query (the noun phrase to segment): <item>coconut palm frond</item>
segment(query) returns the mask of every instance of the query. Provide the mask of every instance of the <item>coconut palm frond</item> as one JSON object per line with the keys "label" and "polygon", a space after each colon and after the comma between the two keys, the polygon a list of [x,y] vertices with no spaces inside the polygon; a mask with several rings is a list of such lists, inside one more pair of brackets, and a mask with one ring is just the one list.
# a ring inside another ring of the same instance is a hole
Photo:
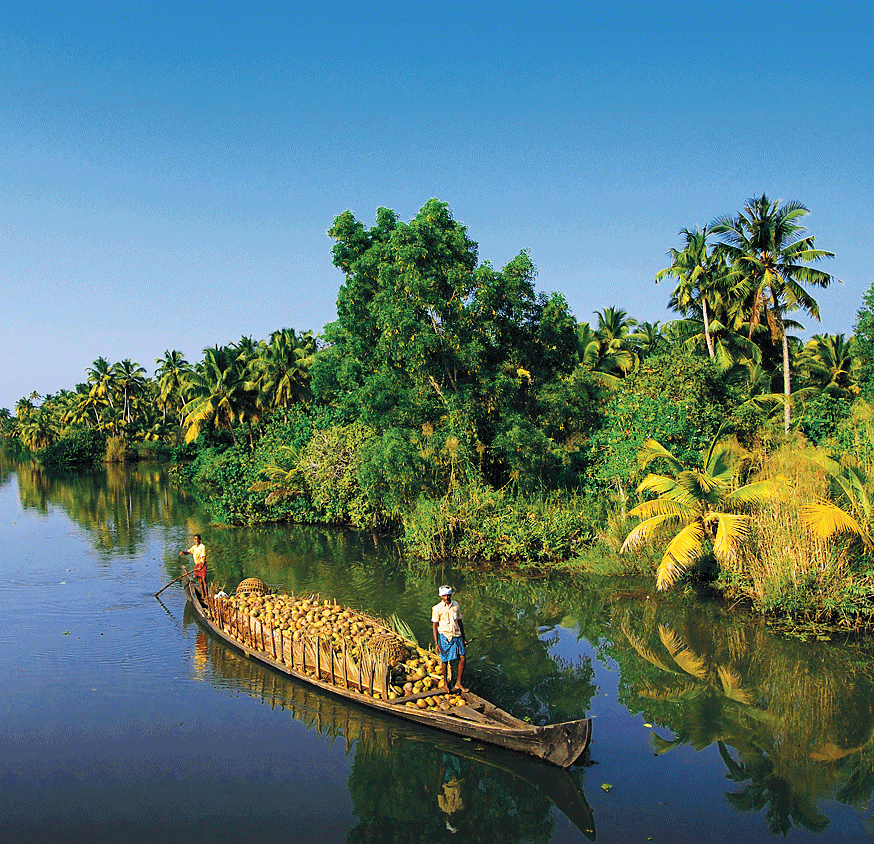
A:
{"label": "coconut palm frond", "polygon": [[663,701],[676,702],[693,697],[700,693],[702,687],[689,679],[684,683],[670,685],[663,687],[656,687],[647,683],[643,683],[634,689],[636,695],[647,699]]}
{"label": "coconut palm frond", "polygon": [[800,509],[799,514],[800,521],[822,539],[828,539],[838,534],[848,534],[860,538],[868,548],[874,549],[874,543],[868,533],[853,516],[830,502],[803,505]]}
{"label": "coconut palm frond", "polygon": [[725,696],[732,700],[745,705],[750,705],[754,702],[755,698],[754,694],[743,688],[741,680],[729,669],[723,666],[719,665],[717,669],[718,676]]}
{"label": "coconut palm frond", "polygon": [[697,510],[686,503],[667,498],[659,498],[643,502],[630,510],[627,515],[631,518],[647,519],[657,515],[669,516],[682,521],[687,521],[697,515]]}
{"label": "coconut palm frond", "polygon": [[718,560],[730,560],[734,558],[737,547],[742,541],[748,537],[750,529],[750,520],[748,516],[733,514],[721,513],[714,516],[717,522],[717,530],[714,542],[714,554]]}
{"label": "coconut palm frond", "polygon": [[659,635],[662,642],[676,663],[684,672],[701,680],[708,680],[710,675],[706,659],[695,654],[679,634],[664,625],[659,625]]}
{"label": "coconut palm frond", "polygon": [[621,546],[620,553],[639,550],[653,534],[668,523],[674,521],[675,517],[668,515],[657,515],[647,519],[636,526],[628,535]]}
{"label": "coconut palm frond", "polygon": [[700,556],[704,534],[703,525],[698,521],[694,521],[685,527],[672,539],[667,548],[662,560],[657,569],[657,587],[660,591],[668,588],[675,583],[686,569]]}
{"label": "coconut palm frond", "polygon": [[827,742],[812,749],[809,754],[809,757],[812,761],[829,763],[838,761],[843,758],[861,750],[864,746],[855,748],[845,749],[831,742]]}
{"label": "coconut palm frond", "polygon": [[660,458],[665,460],[673,471],[678,472],[683,471],[684,467],[682,463],[663,446],[654,439],[647,439],[644,444],[639,455],[639,465],[641,469],[645,468],[653,461]]}
{"label": "coconut palm frond", "polygon": [[641,639],[624,627],[622,627],[622,631],[635,651],[648,662],[668,673],[677,673],[674,668],[669,666],[653,651],[646,647],[642,639]]}
{"label": "coconut palm frond", "polygon": [[396,614],[393,614],[390,619],[390,628],[402,638],[406,641],[411,642],[417,646],[419,643],[414,633],[407,623]]}
{"label": "coconut palm frond", "polygon": [[648,492],[674,500],[684,501],[689,499],[688,492],[678,482],[678,480],[670,477],[651,473],[644,478],[638,486],[637,491],[640,494]]}
{"label": "coconut palm frond", "polygon": [[725,484],[717,479],[697,471],[687,471],[680,474],[677,479],[678,484],[683,488],[686,493],[688,500],[697,502],[706,501],[712,503],[718,502],[724,494]]}
{"label": "coconut palm frond", "polygon": [[783,479],[777,477],[772,479],[752,483],[742,486],[728,494],[725,499],[725,503],[732,506],[739,505],[751,505],[756,506],[764,504],[771,500]]}

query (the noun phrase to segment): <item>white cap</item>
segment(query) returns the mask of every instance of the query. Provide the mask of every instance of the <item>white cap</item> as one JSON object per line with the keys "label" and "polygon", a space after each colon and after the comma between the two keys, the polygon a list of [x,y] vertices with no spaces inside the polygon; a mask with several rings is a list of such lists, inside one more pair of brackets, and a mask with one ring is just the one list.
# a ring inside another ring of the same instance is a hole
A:
{"label": "white cap", "polygon": [[441,597],[452,594],[452,588],[445,585],[438,588],[438,595]]}

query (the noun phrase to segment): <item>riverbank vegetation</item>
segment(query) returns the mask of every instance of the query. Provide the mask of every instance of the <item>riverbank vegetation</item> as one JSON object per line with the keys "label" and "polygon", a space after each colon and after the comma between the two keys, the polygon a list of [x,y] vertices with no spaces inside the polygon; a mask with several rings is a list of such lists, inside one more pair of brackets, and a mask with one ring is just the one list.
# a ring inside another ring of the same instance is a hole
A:
{"label": "riverbank vegetation", "polygon": [[874,284],[862,301],[852,336],[815,334],[806,344],[796,337],[798,315],[819,318],[813,291],[835,280],[818,266],[832,254],[817,247],[803,225],[807,208],[762,197],[702,228],[684,229],[656,281],[672,280],[669,305],[678,318],[664,324],[639,322],[617,305],[597,311],[593,322],[579,322],[561,294],[535,291],[536,266],[524,250],[500,270],[478,260],[476,244],[444,203],[431,199],[408,224],[383,208],[370,228],[345,211],[331,226],[334,264],[345,276],[337,300],[337,319],[320,335],[281,328],[264,341],[248,337],[206,350],[193,365],[177,349],[164,352],[151,379],[137,362],[95,360],[82,383],[55,395],[25,397],[0,420],[6,438],[50,465],[83,465],[98,460],[172,458],[175,478],[198,489],[217,520],[235,525],[285,521],[343,524],[395,535],[409,555],[432,561],[456,559],[527,572],[649,573],[662,588],[699,581],[765,611],[863,624],[874,612],[871,486],[874,440]]}

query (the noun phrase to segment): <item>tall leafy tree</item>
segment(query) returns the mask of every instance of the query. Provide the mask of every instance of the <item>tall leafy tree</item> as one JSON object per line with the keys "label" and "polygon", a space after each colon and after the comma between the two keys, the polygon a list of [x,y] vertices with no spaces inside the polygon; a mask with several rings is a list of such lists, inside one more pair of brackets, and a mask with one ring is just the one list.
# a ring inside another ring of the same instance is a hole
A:
{"label": "tall leafy tree", "polygon": [[858,361],[855,351],[855,341],[853,337],[846,339],[842,333],[835,335],[815,335],[810,339],[797,359],[797,364],[803,373],[806,389],[840,398],[851,399],[860,393],[856,376],[858,369]]}
{"label": "tall leafy tree", "polygon": [[103,405],[114,407],[114,398],[117,388],[116,372],[113,366],[104,357],[99,357],[86,371],[88,383],[92,385],[92,389],[95,399]]}
{"label": "tall leafy tree", "polygon": [[125,359],[117,363],[113,367],[116,385],[122,400],[122,412],[125,423],[129,425],[132,421],[132,403],[135,397],[141,394],[146,388],[145,369],[139,364],[134,362],[130,359]]}
{"label": "tall leafy tree", "polygon": [[182,425],[182,415],[181,410],[185,403],[185,396],[192,370],[191,366],[185,358],[182,352],[177,350],[165,350],[163,357],[156,359],[157,368],[155,374],[157,382],[159,403],[162,409],[163,418],[166,422],[168,412],[176,418],[177,424]]}
{"label": "tall leafy tree", "polygon": [[772,342],[782,346],[784,391],[787,400],[784,409],[784,429],[788,433],[791,420],[791,382],[789,349],[785,315],[791,311],[800,310],[819,320],[819,306],[803,285],[826,288],[834,279],[830,274],[809,265],[823,259],[834,257],[833,253],[815,248],[813,236],[804,236],[806,229],[799,221],[810,212],[800,202],[789,202],[781,207],[780,200],[772,201],[764,194],[748,201],[743,211],[734,216],[717,218],[709,227],[712,232],[721,236],[722,247],[749,291],[745,305],[751,338],[757,326],[766,324]]}
{"label": "tall leafy tree", "polygon": [[[407,440],[425,430],[437,431],[436,439],[457,455],[478,448],[481,465],[493,465],[497,474],[509,472],[506,454],[527,450],[520,438],[528,438],[535,395],[548,380],[571,372],[574,365],[573,320],[562,296],[536,296],[533,283],[537,270],[524,250],[500,271],[485,263],[477,267],[477,246],[444,203],[432,198],[408,224],[387,209],[378,209],[375,225],[368,229],[348,211],[336,218],[328,233],[336,240],[333,263],[347,275],[337,301],[338,320],[325,330],[329,348],[318,356],[312,370],[314,389],[320,396],[335,395],[348,414],[382,434],[393,428],[406,431]],[[485,453],[501,435],[503,447]]]}
{"label": "tall leafy tree", "polygon": [[313,363],[316,349],[315,338],[310,330],[299,336],[294,329],[285,328],[272,333],[269,341],[262,350],[255,367],[257,371],[256,380],[266,407],[270,409],[286,408],[296,401],[302,402],[311,399],[309,370]]}
{"label": "tall leafy tree", "polygon": [[716,355],[711,332],[711,322],[713,311],[713,300],[719,297],[717,282],[724,278],[726,271],[726,262],[723,254],[707,244],[708,230],[696,228],[692,230],[683,228],[680,232],[685,242],[683,250],[670,249],[668,253],[671,259],[671,265],[655,274],[656,283],[668,277],[677,279],[678,283],[671,295],[670,306],[683,315],[700,313],[703,323],[706,348],[711,359]]}
{"label": "tall leafy tree", "polygon": [[204,429],[210,426],[231,431],[233,442],[237,444],[234,425],[245,417],[246,411],[254,404],[252,390],[248,387],[245,375],[241,368],[236,350],[230,347],[216,347],[205,348],[203,360],[191,376],[190,399],[184,407],[187,443],[195,440]]}
{"label": "tall leafy tree", "polygon": [[584,368],[592,372],[601,383],[608,387],[614,387],[637,366],[639,359],[636,353],[636,339],[633,334],[638,322],[629,316],[622,308],[608,307],[596,312],[598,323],[597,328],[593,331],[588,323],[579,323],[576,328],[576,343],[580,362]]}
{"label": "tall leafy tree", "polygon": [[41,406],[33,411],[21,424],[19,433],[22,443],[28,448],[35,451],[43,449],[51,445],[59,435],[58,426],[51,413],[50,408]]}

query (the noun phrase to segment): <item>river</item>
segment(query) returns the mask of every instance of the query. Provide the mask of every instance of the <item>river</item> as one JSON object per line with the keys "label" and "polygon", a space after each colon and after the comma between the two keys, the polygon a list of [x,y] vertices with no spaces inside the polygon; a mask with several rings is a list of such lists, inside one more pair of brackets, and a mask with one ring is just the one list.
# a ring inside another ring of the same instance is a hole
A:
{"label": "river", "polygon": [[[307,842],[616,842],[851,841],[874,833],[874,664],[869,641],[799,641],[776,635],[758,619],[688,594],[657,595],[645,582],[583,583],[532,581],[426,567],[403,559],[389,540],[349,531],[294,526],[242,529],[211,524],[194,499],[169,484],[161,466],[105,467],[83,475],[51,472],[0,453],[0,592],[5,620],[0,639],[0,827],[4,840],[27,842],[117,842],[136,835],[150,842],[218,842],[238,839]],[[194,532],[204,535],[212,578],[231,591],[242,578],[256,575],[277,589],[326,595],[385,618],[396,612],[427,643],[438,584],[451,582],[464,612],[469,649],[467,684],[514,714],[538,723],[593,716],[593,742],[579,765],[565,771],[520,755],[434,732],[333,699],[257,664],[205,634],[193,618],[178,583],[153,596],[180,572],[179,550],[190,546]]]}

